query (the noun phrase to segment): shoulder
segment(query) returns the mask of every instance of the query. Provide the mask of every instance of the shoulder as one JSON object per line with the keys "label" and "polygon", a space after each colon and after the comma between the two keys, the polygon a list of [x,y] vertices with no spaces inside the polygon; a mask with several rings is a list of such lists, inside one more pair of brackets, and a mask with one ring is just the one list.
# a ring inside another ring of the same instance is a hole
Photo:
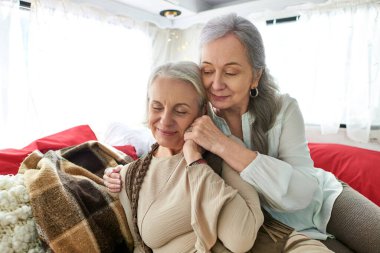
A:
{"label": "shoulder", "polygon": [[135,168],[136,166],[136,165],[140,164],[143,158],[142,156],[141,158],[140,158],[129,163],[123,166],[124,167],[120,170],[120,174],[122,178],[125,178],[125,176],[128,170],[131,169]]}
{"label": "shoulder", "polygon": [[281,94],[279,97],[280,104],[280,108],[275,121],[272,128],[271,127],[271,131],[274,131],[274,129],[279,128],[279,130],[290,121],[297,121],[292,123],[301,124],[303,124],[303,118],[302,113],[299,107],[297,100],[289,95],[290,94]]}
{"label": "shoulder", "polygon": [[282,119],[289,117],[287,116],[295,112],[300,112],[300,109],[297,100],[289,95],[290,94],[283,94],[279,97],[281,104],[280,110],[278,115],[277,120],[284,120]]}
{"label": "shoulder", "polygon": [[288,109],[289,108],[294,107],[298,107],[298,103],[296,99],[292,97],[288,94],[282,94],[280,95],[281,107],[281,111],[284,111]]}

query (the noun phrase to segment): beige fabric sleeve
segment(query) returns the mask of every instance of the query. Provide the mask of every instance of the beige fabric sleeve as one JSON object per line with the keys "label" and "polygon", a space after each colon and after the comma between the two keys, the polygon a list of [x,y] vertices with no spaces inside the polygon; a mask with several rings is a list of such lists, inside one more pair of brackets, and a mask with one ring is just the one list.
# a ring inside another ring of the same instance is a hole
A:
{"label": "beige fabric sleeve", "polygon": [[[236,171],[231,168],[228,164],[223,161],[222,166],[222,177],[228,185],[238,190],[239,202],[240,206],[236,206],[232,204],[225,206],[219,218],[218,237],[221,242],[229,249],[234,252],[245,252],[251,249],[256,239],[257,234],[264,221],[264,217],[262,212],[258,193],[253,186],[244,181]],[[244,143],[239,139],[233,136],[229,137],[244,147]],[[249,237],[245,236],[247,235],[252,235]],[[245,239],[247,241],[241,241]]]}
{"label": "beige fabric sleeve", "polygon": [[225,205],[219,217],[218,226],[218,238],[227,248],[234,252],[246,252],[253,246],[258,232],[264,221],[264,217],[261,208],[258,194],[254,188],[240,177],[240,175],[227,164],[223,162],[222,176],[226,183],[232,187],[238,190],[238,195],[227,205]]}
{"label": "beige fabric sleeve", "polygon": [[[192,166],[186,168],[190,187],[192,208],[191,212],[192,226],[197,237],[195,248],[200,252],[209,252],[218,239],[230,250],[234,252],[241,252],[248,251],[252,246],[256,237],[257,231],[263,222],[263,215],[260,210],[258,197],[252,186],[246,184],[243,188],[248,185],[253,193],[251,197],[247,190],[242,194],[248,199],[245,200],[240,193],[242,187],[240,186],[235,189],[230,186],[207,165],[201,164]],[[242,181],[238,175],[232,174],[226,171],[226,177],[230,183],[238,184]],[[239,178],[239,183],[235,177]]]}

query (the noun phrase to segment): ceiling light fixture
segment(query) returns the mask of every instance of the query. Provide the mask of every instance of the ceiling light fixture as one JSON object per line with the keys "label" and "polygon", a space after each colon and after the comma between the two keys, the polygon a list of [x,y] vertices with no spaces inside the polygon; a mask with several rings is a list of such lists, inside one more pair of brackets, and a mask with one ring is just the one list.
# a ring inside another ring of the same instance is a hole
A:
{"label": "ceiling light fixture", "polygon": [[174,18],[180,15],[181,13],[181,11],[173,9],[169,9],[165,10],[162,10],[160,13],[161,16],[168,18]]}

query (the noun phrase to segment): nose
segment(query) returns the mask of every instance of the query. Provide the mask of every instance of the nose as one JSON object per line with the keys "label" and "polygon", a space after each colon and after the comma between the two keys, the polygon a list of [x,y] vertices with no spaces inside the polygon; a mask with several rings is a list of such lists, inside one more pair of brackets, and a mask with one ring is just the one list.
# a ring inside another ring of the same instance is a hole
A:
{"label": "nose", "polygon": [[225,88],[225,86],[222,74],[220,72],[216,71],[213,76],[212,81],[212,85],[211,85],[214,90],[220,90]]}
{"label": "nose", "polygon": [[168,110],[164,110],[161,115],[160,122],[162,125],[167,126],[171,124],[173,120],[172,115],[172,113]]}

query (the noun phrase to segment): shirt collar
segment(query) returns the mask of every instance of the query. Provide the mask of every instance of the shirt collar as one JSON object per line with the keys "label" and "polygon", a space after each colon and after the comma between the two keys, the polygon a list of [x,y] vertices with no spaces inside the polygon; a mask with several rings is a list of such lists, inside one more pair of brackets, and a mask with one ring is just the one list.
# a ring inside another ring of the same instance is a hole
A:
{"label": "shirt collar", "polygon": [[[255,119],[255,117],[248,112],[247,112],[243,114],[241,118],[242,122],[243,138],[243,142],[245,143],[246,147],[251,148],[251,126]],[[227,136],[233,135],[232,134],[224,118],[218,116],[214,111],[211,104],[209,102],[208,107],[208,114],[219,129]]]}

